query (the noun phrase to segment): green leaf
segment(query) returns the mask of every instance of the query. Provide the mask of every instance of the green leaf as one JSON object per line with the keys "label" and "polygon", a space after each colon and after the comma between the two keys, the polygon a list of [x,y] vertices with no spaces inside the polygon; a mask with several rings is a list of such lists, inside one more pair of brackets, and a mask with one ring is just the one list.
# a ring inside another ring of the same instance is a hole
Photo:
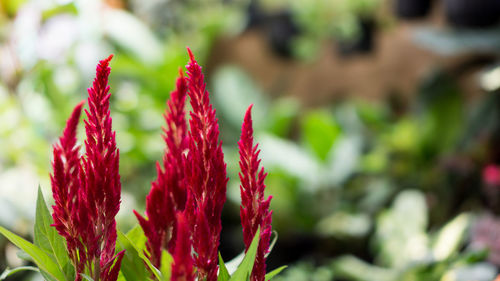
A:
{"label": "green leaf", "polygon": [[56,279],[46,272],[42,270],[40,270],[40,274],[43,276],[46,281],[59,281]]}
{"label": "green leaf", "polygon": [[157,279],[158,280],[163,280],[161,272],[155,267],[152,264],[149,260],[145,255],[144,252],[146,249],[145,243],[146,239],[142,230],[139,225],[137,225],[125,235],[121,231],[117,231],[119,239],[124,239],[133,246],[136,251],[138,255],[146,264],[150,269]]}
{"label": "green leaf", "polygon": [[162,278],[163,281],[170,281],[171,275],[171,270],[173,261],[173,257],[165,250],[162,251],[161,265],[160,270]]}
{"label": "green leaf", "polygon": [[122,273],[121,271],[118,276],[117,281],[126,281],[127,280]]}
{"label": "green leaf", "polygon": [[123,258],[121,268],[120,270],[123,275],[123,278],[128,281],[145,280],[149,279],[149,273],[146,268],[143,260],[139,255],[136,249],[125,236],[121,233],[119,233],[117,239],[117,247],[118,251],[126,250]]}
{"label": "green leaf", "polygon": [[34,231],[34,244],[46,252],[56,263],[60,271],[64,272],[66,277],[65,280],[74,280],[74,270],[73,266],[67,266],[71,264],[65,245],[64,238],[59,235],[54,227],[51,226],[53,219],[48,209],[40,187],[38,189],[38,196],[36,206],[36,217]]}
{"label": "green leaf", "polygon": [[6,268],[2,274],[0,276],[0,280],[4,280],[8,277],[18,272],[23,271],[29,270],[37,272],[39,272],[38,268],[31,266],[23,266],[12,269]]}
{"label": "green leaf", "polygon": [[260,239],[260,227],[256,233],[250,246],[243,260],[237,269],[232,276],[229,281],[247,281],[252,271],[255,260],[256,255],[258,246]]}
{"label": "green leaf", "polygon": [[220,253],[219,251],[219,273],[217,281],[227,281],[231,278],[230,277],[229,273],[227,269]]}
{"label": "green leaf", "polygon": [[48,276],[52,277],[53,280],[57,280],[59,281],[66,280],[64,273],[60,270],[58,265],[40,248],[17,235],[0,226],[0,233],[6,237],[12,243],[23,250],[29,255],[33,258],[33,260],[40,270],[46,272]]}
{"label": "green leaf", "polygon": [[341,132],[340,127],[334,119],[331,113],[324,111],[314,111],[305,116],[302,124],[303,136],[306,143],[318,158],[326,162],[329,153],[331,149]]}
{"label": "green leaf", "polygon": [[277,275],[282,271],[288,267],[285,265],[283,266],[282,266],[270,272],[265,275],[265,280],[268,281],[270,280]]}

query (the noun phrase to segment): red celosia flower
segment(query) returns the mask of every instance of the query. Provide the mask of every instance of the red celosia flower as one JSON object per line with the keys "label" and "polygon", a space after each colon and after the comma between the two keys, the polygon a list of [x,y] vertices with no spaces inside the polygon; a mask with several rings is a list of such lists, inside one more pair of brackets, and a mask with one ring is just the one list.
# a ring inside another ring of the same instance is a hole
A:
{"label": "red celosia flower", "polygon": [[251,278],[252,281],[265,281],[266,268],[265,257],[269,250],[270,237],[272,229],[271,224],[271,217],[272,213],[269,209],[271,195],[266,200],[264,197],[265,186],[264,182],[266,175],[263,167],[259,170],[260,163],[258,145],[253,143],[253,132],[251,114],[251,105],[245,114],[240,141],[238,142],[239,148],[240,159],[239,163],[241,171],[239,175],[241,182],[240,189],[242,202],[240,209],[240,215],[243,228],[243,236],[247,251],[257,230],[260,226],[260,239]]}
{"label": "red celosia flower", "polygon": [[[52,191],[55,202],[52,215],[54,222],[53,226],[57,229],[58,233],[66,239],[67,243],[68,254],[74,265],[79,265],[78,249],[83,247],[78,239],[78,235],[76,221],[77,204],[76,204],[78,192],[80,186],[79,179],[79,170],[80,156],[79,152],[80,146],[76,145],[77,140],[76,135],[77,127],[84,102],[81,102],[75,107],[57,144],[54,145],[53,152],[53,174],[50,175],[51,181]],[[76,271],[79,272],[84,269],[80,266]]]}
{"label": "red celosia flower", "polygon": [[209,98],[201,68],[196,61],[191,51],[188,49],[190,61],[187,66],[188,76],[188,89],[192,110],[190,117],[189,151],[186,164],[187,182],[192,194],[192,199],[188,206],[189,221],[193,227],[193,246],[195,253],[195,265],[197,269],[198,280],[217,281],[218,259],[218,251],[221,227],[221,214],[226,198],[226,188],[227,184],[226,169],[222,151],[217,120]]}
{"label": "red celosia flower", "polygon": [[171,93],[170,99],[167,104],[168,107],[164,116],[167,125],[164,129],[164,140],[166,144],[166,148],[163,160],[163,170],[157,162],[157,178],[152,184],[151,190],[146,200],[146,210],[147,220],[140,215],[135,210],[134,212],[148,240],[146,245],[149,253],[149,258],[153,264],[158,268],[160,267],[162,250],[167,249],[173,252],[174,241],[176,236],[175,225],[175,212],[184,210],[186,202],[186,193],[184,163],[184,154],[187,149],[187,126],[184,107],[185,103],[187,88],[186,82],[181,71],[180,76],[177,80],[176,90]]}
{"label": "red celosia flower", "polygon": [[187,220],[184,212],[178,212],[176,216],[177,233],[176,246],[174,251],[173,258],[171,281],[194,281],[195,279],[193,268],[193,260],[191,254],[192,244],[190,228],[189,222]]}
{"label": "red celosia flower", "polygon": [[117,236],[115,217],[119,209],[121,188],[120,178],[118,172],[119,151],[116,147],[115,134],[111,128],[111,121],[109,109],[109,95],[108,77],[110,72],[109,63],[112,55],[98,64],[93,87],[88,89],[89,96],[88,100],[89,110],[85,110],[88,120],[85,121],[86,136],[84,157],[79,156],[79,146],[76,146],[76,130],[83,103],[76,106],[58,143],[54,147],[53,173],[51,179],[53,194],[55,201],[53,216],[54,224],[59,234],[66,238],[69,255],[76,269],[76,280],[82,280],[80,273],[89,273],[94,280],[109,281],[117,280],[121,262],[124,252],[115,255],[115,245]]}
{"label": "red celosia flower", "polygon": [[110,97],[108,81],[110,70],[109,65],[112,55],[106,59],[99,62],[96,71],[96,76],[92,87],[88,89],[88,98],[89,110],[85,110],[87,117],[85,121],[86,140],[85,145],[85,152],[80,169],[80,188],[78,212],[79,220],[79,232],[82,242],[85,246],[86,266],[93,280],[112,281],[117,279],[123,252],[115,255],[115,245],[117,236],[115,217],[119,210],[121,190],[119,171],[119,152],[116,146],[115,135],[111,127],[112,122],[109,109],[109,101]]}

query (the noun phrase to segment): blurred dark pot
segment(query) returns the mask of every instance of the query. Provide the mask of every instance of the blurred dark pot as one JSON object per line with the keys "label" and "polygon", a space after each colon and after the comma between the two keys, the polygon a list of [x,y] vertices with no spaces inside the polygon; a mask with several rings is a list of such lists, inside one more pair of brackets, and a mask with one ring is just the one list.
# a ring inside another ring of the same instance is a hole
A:
{"label": "blurred dark pot", "polygon": [[292,56],[292,46],[294,38],[300,34],[299,28],[293,20],[291,11],[285,10],[284,11],[268,16],[267,23],[267,37],[270,44],[273,50],[277,55],[288,58]]}
{"label": "blurred dark pot", "polygon": [[259,6],[256,1],[251,1],[246,10],[247,20],[246,30],[253,28],[258,27],[264,24],[266,19],[266,15],[263,11]]}
{"label": "blurred dark pot", "polygon": [[432,0],[396,0],[395,5],[396,13],[399,18],[406,19],[414,19],[426,17],[430,10]]}
{"label": "blurred dark pot", "polygon": [[458,27],[489,27],[498,23],[500,18],[500,0],[444,0],[446,15],[449,22]]}
{"label": "blurred dark pot", "polygon": [[364,54],[368,53],[372,51],[374,47],[374,40],[376,28],[376,24],[373,19],[359,18],[360,33],[355,38],[347,40],[342,40],[338,42],[338,48],[340,55],[344,56],[348,56],[356,54]]}

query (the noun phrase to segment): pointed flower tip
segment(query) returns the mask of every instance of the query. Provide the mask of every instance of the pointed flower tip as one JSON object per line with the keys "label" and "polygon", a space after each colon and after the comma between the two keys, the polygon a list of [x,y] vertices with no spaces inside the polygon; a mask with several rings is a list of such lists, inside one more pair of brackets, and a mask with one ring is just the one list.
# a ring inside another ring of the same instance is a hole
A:
{"label": "pointed flower tip", "polygon": [[180,78],[184,78],[184,73],[182,68],[180,66],[179,69],[178,68]]}
{"label": "pointed flower tip", "polygon": [[68,124],[71,120],[72,121],[77,123],[79,118],[80,118],[81,113],[83,105],[85,104],[85,100],[84,100],[80,102],[74,107],[74,108],[70,117],[68,121]]}
{"label": "pointed flower tip", "polygon": [[245,114],[244,119],[242,126],[242,138],[245,139],[249,137],[252,137],[253,132],[252,115],[251,111],[253,106],[253,104],[251,104],[247,109]]}
{"label": "pointed flower tip", "polygon": [[245,120],[250,119],[251,121],[251,111],[253,107],[253,104],[250,104],[246,111],[245,116]]}
{"label": "pointed flower tip", "polygon": [[111,54],[106,58],[104,59],[99,61],[98,68],[105,68],[109,66],[109,63],[114,56],[115,55]]}
{"label": "pointed flower tip", "polygon": [[76,111],[81,111],[83,106],[84,106],[84,105],[86,101],[87,100],[83,100],[79,102],[75,107],[73,111],[75,112]]}
{"label": "pointed flower tip", "polygon": [[104,62],[109,63],[114,56],[114,54],[110,54],[107,58],[102,61],[106,61]]}
{"label": "pointed flower tip", "polygon": [[139,219],[140,218],[142,218],[142,215],[138,212],[135,210],[133,210],[134,215]]}
{"label": "pointed flower tip", "polygon": [[195,63],[196,61],[194,55],[189,47],[185,47],[187,48],[188,55],[189,53],[190,61],[191,63]]}

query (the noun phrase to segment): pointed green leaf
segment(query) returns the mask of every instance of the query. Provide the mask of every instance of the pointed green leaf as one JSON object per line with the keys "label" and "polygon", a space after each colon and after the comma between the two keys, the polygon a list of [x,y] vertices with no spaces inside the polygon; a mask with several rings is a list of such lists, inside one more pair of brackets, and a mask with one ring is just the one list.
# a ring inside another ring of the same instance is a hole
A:
{"label": "pointed green leaf", "polygon": [[51,277],[55,280],[60,280],[58,281],[66,280],[64,273],[60,270],[57,264],[42,250],[38,247],[19,236],[15,234],[0,226],[0,233],[6,237],[12,243],[23,250],[29,255],[33,258],[33,260],[40,270],[45,272]]}
{"label": "pointed green leaf", "polygon": [[6,268],[2,274],[0,276],[0,280],[4,280],[8,277],[18,272],[23,271],[29,270],[37,272],[39,272],[38,268],[31,266],[23,266],[12,269]]}
{"label": "pointed green leaf", "polygon": [[283,266],[282,266],[270,272],[265,275],[265,280],[268,281],[270,280],[277,275],[282,271],[288,267],[285,265]]}
{"label": "pointed green leaf", "polygon": [[252,271],[255,260],[256,255],[258,246],[260,239],[260,227],[256,233],[248,250],[243,260],[239,266],[230,279],[230,281],[247,281]]}
{"label": "pointed green leaf", "polygon": [[118,251],[126,250],[123,258],[121,267],[120,271],[126,281],[146,280],[149,278],[149,273],[146,268],[143,259],[139,255],[136,249],[122,233],[118,233],[116,248],[117,247]]}
{"label": "pointed green leaf", "polygon": [[66,248],[64,238],[59,235],[54,227],[51,226],[53,219],[48,209],[40,187],[38,189],[38,196],[36,206],[36,217],[34,231],[34,244],[43,250],[52,258],[59,268],[59,270],[65,273],[66,279],[64,280],[74,280],[74,270],[73,266],[67,266],[71,264]]}
{"label": "pointed green leaf", "polygon": [[230,276],[228,271],[225,265],[221,255],[219,251],[219,270],[218,281],[228,281],[230,278]]}
{"label": "pointed green leaf", "polygon": [[150,269],[157,279],[158,280],[163,280],[160,270],[153,266],[149,259],[145,256],[144,252],[146,248],[145,243],[146,239],[143,232],[140,226],[136,226],[130,231],[126,235],[117,230],[119,239],[125,239],[133,246],[136,251],[138,255],[146,264]]}

